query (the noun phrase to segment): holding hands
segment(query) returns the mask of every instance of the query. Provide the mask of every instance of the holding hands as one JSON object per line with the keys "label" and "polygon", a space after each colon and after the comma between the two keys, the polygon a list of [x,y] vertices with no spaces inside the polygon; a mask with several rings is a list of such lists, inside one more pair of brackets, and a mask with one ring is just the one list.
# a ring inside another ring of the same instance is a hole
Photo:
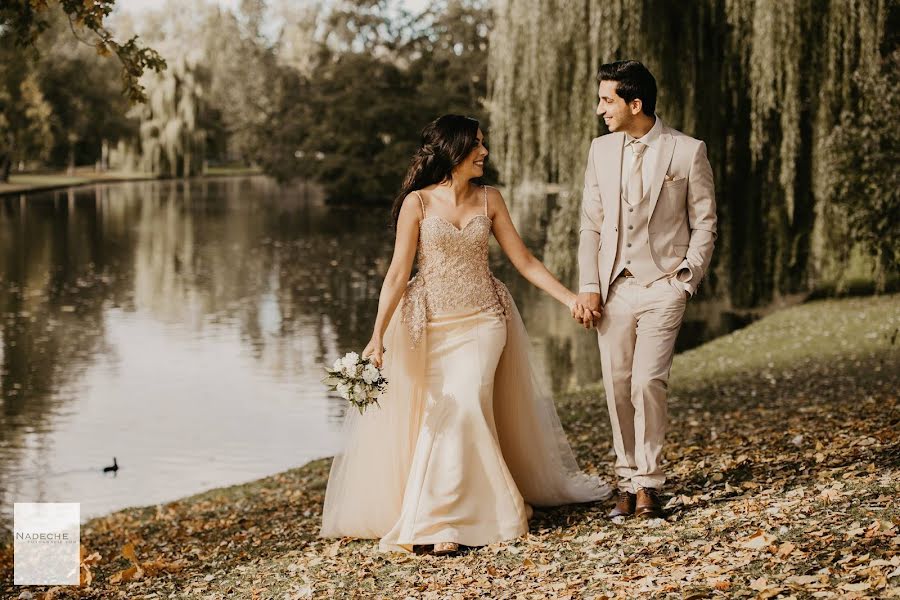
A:
{"label": "holding hands", "polygon": [[589,329],[598,325],[602,315],[601,300],[601,296],[599,293],[585,292],[573,297],[569,304],[569,307],[573,318],[581,324],[585,329]]}

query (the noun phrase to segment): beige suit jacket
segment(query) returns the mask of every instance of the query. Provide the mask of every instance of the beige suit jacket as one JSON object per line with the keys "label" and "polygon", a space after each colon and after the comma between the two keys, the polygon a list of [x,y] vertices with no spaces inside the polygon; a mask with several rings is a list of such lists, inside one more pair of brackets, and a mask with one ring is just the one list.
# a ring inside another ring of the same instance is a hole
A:
{"label": "beige suit jacket", "polygon": [[[692,296],[709,267],[717,234],[717,222],[713,173],[707,157],[705,143],[669,127],[663,122],[659,141],[660,149],[651,180],[650,197],[649,241],[652,258],[662,272],[674,274]],[[618,229],[620,207],[622,154],[624,145],[624,133],[618,132],[601,136],[592,140],[585,173],[580,226],[578,255],[580,292],[600,292],[603,304],[607,297],[613,268],[620,239]]]}

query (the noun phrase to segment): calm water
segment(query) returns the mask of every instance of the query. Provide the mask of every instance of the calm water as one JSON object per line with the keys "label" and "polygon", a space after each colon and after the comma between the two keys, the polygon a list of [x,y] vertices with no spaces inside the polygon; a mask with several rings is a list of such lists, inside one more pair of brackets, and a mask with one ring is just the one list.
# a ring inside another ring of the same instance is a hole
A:
{"label": "calm water", "polygon": [[[0,528],[10,529],[13,502],[81,502],[82,520],[126,506],[163,502],[214,487],[254,480],[335,453],[343,405],[320,384],[323,367],[348,350],[362,350],[372,330],[381,280],[387,268],[393,242],[386,209],[326,207],[314,188],[301,185],[281,188],[262,176],[185,182],[142,182],[104,185],[0,199],[0,495]],[[558,391],[599,379],[600,369],[594,334],[576,328],[564,308],[527,285],[494,247],[494,271],[513,291],[550,384]],[[718,309],[698,303],[691,305],[678,347],[688,347],[734,327]],[[523,201],[514,206],[514,215],[530,248],[539,250],[548,212],[547,202]],[[115,455],[121,468],[115,476],[102,473]]]}

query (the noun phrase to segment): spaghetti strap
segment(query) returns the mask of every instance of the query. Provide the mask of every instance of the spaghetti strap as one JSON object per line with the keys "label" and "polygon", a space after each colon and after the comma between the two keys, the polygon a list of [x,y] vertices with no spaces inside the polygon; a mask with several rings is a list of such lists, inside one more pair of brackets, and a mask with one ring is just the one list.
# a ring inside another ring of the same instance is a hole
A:
{"label": "spaghetti strap", "polygon": [[487,190],[487,186],[483,184],[484,196],[484,215],[488,217],[488,209]]}
{"label": "spaghetti strap", "polygon": [[419,198],[422,210],[423,216],[425,219],[426,215],[425,205],[422,197],[418,191],[414,189],[413,193],[415,193],[418,198]]}

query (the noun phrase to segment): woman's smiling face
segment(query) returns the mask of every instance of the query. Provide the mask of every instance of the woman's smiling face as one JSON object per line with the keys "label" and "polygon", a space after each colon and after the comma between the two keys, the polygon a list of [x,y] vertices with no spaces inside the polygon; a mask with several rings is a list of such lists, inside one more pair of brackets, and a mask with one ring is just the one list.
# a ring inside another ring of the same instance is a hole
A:
{"label": "woman's smiling face", "polygon": [[489,153],[485,143],[483,132],[478,128],[476,136],[475,144],[473,148],[463,161],[454,168],[454,172],[467,179],[477,178],[483,176],[484,172],[484,162]]}

